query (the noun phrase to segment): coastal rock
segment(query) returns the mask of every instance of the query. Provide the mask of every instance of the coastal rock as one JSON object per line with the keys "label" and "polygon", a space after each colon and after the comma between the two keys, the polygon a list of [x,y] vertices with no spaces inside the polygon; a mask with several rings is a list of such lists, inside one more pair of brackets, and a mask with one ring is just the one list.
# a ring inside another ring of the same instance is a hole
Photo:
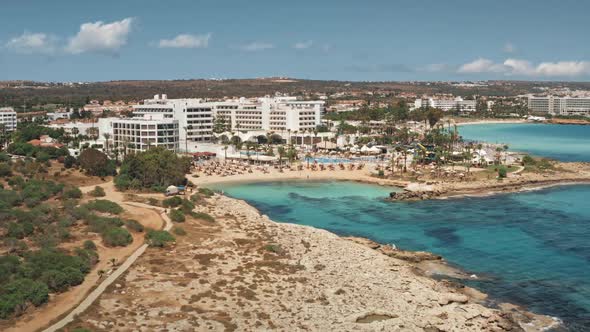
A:
{"label": "coastal rock", "polygon": [[407,190],[402,192],[391,192],[389,195],[389,200],[396,201],[408,201],[427,200],[436,197],[440,195],[440,191],[409,191]]}
{"label": "coastal rock", "polygon": [[441,305],[446,305],[454,302],[463,304],[468,302],[469,298],[465,295],[461,294],[450,293],[440,298],[438,302]]}

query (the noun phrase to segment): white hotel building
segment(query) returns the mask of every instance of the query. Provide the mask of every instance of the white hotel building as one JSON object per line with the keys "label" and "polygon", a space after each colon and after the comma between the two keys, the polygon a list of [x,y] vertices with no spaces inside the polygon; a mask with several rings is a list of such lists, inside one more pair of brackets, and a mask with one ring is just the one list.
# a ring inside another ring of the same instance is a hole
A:
{"label": "white hotel building", "polygon": [[243,98],[227,101],[206,103],[212,106],[215,117],[224,119],[227,126],[234,130],[254,130],[303,132],[312,130],[321,124],[321,118],[325,108],[325,101],[303,101],[299,100],[295,97],[261,97],[263,98],[249,99]]}
{"label": "white hotel building", "polygon": [[540,97],[528,96],[528,107],[532,112],[547,113],[554,115],[566,115],[571,116],[575,115],[584,116],[590,116],[590,98],[564,97],[558,97],[550,96]]}
{"label": "white hotel building", "polygon": [[160,146],[173,151],[179,151],[179,121],[175,119],[165,118],[163,114],[151,114],[132,118],[101,118],[98,122],[99,131],[101,134],[100,140],[103,145],[108,141],[103,134],[106,133],[110,135],[109,139],[108,146],[131,152],[137,152],[144,151],[152,147]]}
{"label": "white hotel building", "polygon": [[472,112],[476,111],[476,100],[465,100],[460,97],[457,97],[453,99],[423,98],[415,99],[414,110],[422,107],[428,107],[440,109],[444,111],[458,110],[462,112]]}
{"label": "white hotel building", "polygon": [[11,132],[16,130],[17,126],[17,114],[13,108],[11,107],[3,107],[5,108],[0,108],[0,125],[3,125],[0,129],[1,130],[5,132]]}
{"label": "white hotel building", "polygon": [[153,99],[144,100],[142,104],[133,106],[134,118],[99,118],[98,125],[100,134],[98,140],[105,144],[104,133],[109,134],[109,146],[125,148],[129,151],[144,151],[150,147],[161,146],[174,151],[194,150],[198,146],[212,142],[213,136],[214,117],[225,118],[227,126],[232,130],[247,131],[285,131],[298,132],[311,131],[321,123],[321,116],[324,110],[324,101],[300,101],[293,97],[268,97],[252,99],[243,98],[224,101],[206,101],[202,99],[169,99],[164,95],[155,95]]}

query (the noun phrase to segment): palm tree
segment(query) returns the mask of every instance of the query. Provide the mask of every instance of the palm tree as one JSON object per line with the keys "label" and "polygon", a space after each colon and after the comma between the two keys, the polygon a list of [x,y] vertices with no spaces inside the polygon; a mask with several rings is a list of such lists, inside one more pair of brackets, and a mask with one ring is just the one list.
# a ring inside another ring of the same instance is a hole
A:
{"label": "palm tree", "polygon": [[280,166],[282,170],[282,161],[283,157],[285,157],[286,152],[284,147],[283,146],[279,146],[277,152],[278,150],[279,158],[279,168]]}
{"label": "palm tree", "polygon": [[105,139],[105,151],[108,155],[109,149],[109,138],[112,136],[108,133],[104,133],[103,136]]}
{"label": "palm tree", "polygon": [[312,157],[312,156],[309,152],[305,154],[305,158],[307,163],[307,169],[311,168],[310,167],[309,164],[310,160]]}
{"label": "palm tree", "polygon": [[97,273],[99,277],[100,280],[104,275],[106,272],[106,271],[101,269],[97,271]]}

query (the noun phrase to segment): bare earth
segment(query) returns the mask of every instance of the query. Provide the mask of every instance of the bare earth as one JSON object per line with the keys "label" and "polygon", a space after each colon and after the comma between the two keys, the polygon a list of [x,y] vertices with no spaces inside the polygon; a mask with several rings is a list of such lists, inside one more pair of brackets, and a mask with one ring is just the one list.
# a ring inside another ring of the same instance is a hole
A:
{"label": "bare earth", "polygon": [[[177,238],[178,244],[166,249],[149,249],[128,272],[103,294],[95,304],[66,329],[85,327],[98,331],[275,331],[469,331],[540,330],[540,326],[555,323],[550,318],[521,314],[516,311],[503,312],[485,307],[450,283],[421,276],[410,262],[388,256],[366,244],[352,242],[325,231],[299,225],[275,223],[244,202],[218,195],[197,208],[214,216],[216,223],[189,219],[183,226],[188,234]],[[516,317],[523,321],[516,323]]]}
{"label": "bare earth", "polygon": [[[59,317],[67,313],[85,298],[96,286],[101,280],[97,272],[102,269],[109,274],[114,268],[110,262],[112,258],[118,263],[122,262],[144,243],[144,234],[132,232],[133,241],[129,246],[113,248],[104,246],[98,234],[91,238],[97,245],[97,250],[100,260],[93,268],[85,278],[83,283],[64,293],[52,295],[48,303],[42,307],[31,310],[20,317],[14,322],[0,326],[0,330],[8,332],[24,332],[40,330]],[[163,221],[157,212],[150,208],[133,206],[123,202],[123,195],[116,191],[112,182],[99,184],[104,189],[106,194],[105,198],[121,204],[125,211],[122,217],[127,218],[132,218],[138,221],[145,227],[160,229],[163,225]],[[94,189],[95,184],[80,188],[82,192],[86,193]],[[80,246],[83,239],[76,243],[68,244],[73,247]]]}

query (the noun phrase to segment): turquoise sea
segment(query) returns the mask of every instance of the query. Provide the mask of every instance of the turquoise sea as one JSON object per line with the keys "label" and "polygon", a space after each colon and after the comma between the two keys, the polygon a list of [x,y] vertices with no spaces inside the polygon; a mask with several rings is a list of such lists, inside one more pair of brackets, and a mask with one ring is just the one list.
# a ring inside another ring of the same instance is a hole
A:
{"label": "turquoise sea", "polygon": [[458,127],[459,133],[466,140],[484,141],[492,143],[504,143],[508,145],[511,150],[527,152],[539,156],[543,156],[564,161],[590,161],[590,126],[574,125],[560,125],[542,124],[525,123],[521,124],[488,124],[466,125]]}
{"label": "turquoise sea", "polygon": [[275,221],[308,225],[329,230],[340,235],[354,235],[366,237],[382,243],[392,243],[403,249],[428,251],[443,255],[447,261],[479,276],[479,280],[465,282],[490,294],[494,301],[506,301],[523,305],[533,311],[561,318],[572,331],[588,331],[590,327],[590,212],[587,201],[590,196],[590,186],[566,186],[525,193],[500,195],[482,198],[470,198],[413,202],[386,202],[382,200],[392,188],[349,182],[300,182],[293,181],[243,184],[218,186],[227,195],[245,200]]}
{"label": "turquoise sea", "polygon": [[[243,184],[227,184],[217,187],[230,196],[246,200],[273,220],[308,225],[329,230],[340,235],[354,235],[366,237],[382,243],[392,243],[403,249],[430,251],[444,256],[447,261],[479,276],[479,280],[461,281],[489,293],[494,302],[504,301],[524,305],[530,310],[561,318],[570,331],[590,331],[590,204],[590,185],[570,185],[522,193],[505,194],[486,197],[412,202],[387,202],[383,200],[394,189],[361,183],[329,181],[325,182],[291,181]],[[507,143],[512,149],[566,161],[590,161],[590,126],[576,126],[529,124],[500,124],[496,125],[472,125],[459,128],[460,134],[472,140]]]}

